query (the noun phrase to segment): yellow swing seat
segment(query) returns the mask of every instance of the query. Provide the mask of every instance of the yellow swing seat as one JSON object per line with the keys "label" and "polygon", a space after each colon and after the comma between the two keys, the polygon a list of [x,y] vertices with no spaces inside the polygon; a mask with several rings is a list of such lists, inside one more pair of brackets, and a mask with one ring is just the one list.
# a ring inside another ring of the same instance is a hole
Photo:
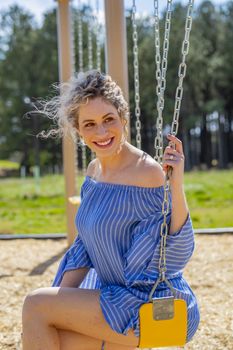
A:
{"label": "yellow swing seat", "polygon": [[[167,298],[163,298],[153,299],[153,302],[146,303],[141,306],[139,310],[139,316],[140,322],[139,326],[140,330],[139,344],[139,348],[167,347],[172,346],[184,346],[186,342],[187,332],[187,306],[185,301],[181,299],[175,299],[172,297]],[[156,315],[156,310],[160,313],[164,313],[162,304],[169,304],[165,307],[166,309],[168,305],[169,312],[166,319],[163,319]]]}

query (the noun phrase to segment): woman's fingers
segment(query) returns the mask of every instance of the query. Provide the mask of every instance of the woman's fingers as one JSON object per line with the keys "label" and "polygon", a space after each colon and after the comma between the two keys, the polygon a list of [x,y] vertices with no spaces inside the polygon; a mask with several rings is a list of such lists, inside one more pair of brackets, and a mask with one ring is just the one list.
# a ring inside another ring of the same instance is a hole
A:
{"label": "woman's fingers", "polygon": [[176,168],[179,169],[183,168],[184,162],[184,158],[182,142],[176,137],[172,135],[168,135],[169,142],[169,146],[166,147],[164,152],[163,159],[163,168],[166,169],[170,166],[174,169]]}
{"label": "woman's fingers", "polygon": [[169,134],[168,133],[167,137],[169,141],[175,145],[175,148],[177,152],[182,153],[183,153],[183,148],[182,141],[177,138],[176,136]]}
{"label": "woman's fingers", "polygon": [[167,147],[166,147],[163,158],[165,160],[182,160],[184,159],[184,155],[183,154],[178,152],[177,150],[173,149],[169,146]]}
{"label": "woman's fingers", "polygon": [[178,162],[182,161],[185,159],[182,157],[176,157],[172,155],[170,156],[169,156],[166,158],[164,158],[164,162],[167,164],[169,163],[174,164]]}
{"label": "woman's fingers", "polygon": [[167,146],[165,149],[164,154],[174,154],[179,155],[180,154],[177,150],[172,148],[173,147]]}
{"label": "woman's fingers", "polygon": [[169,178],[170,184],[172,188],[178,185],[179,187],[182,182],[183,184],[184,165],[184,161],[185,157],[184,156],[182,142],[176,137],[172,135],[168,135],[167,137],[169,141],[169,146],[166,147],[163,156],[163,162],[162,166],[165,173],[168,173],[168,172],[171,167],[172,171],[171,173],[169,172]]}
{"label": "woman's fingers", "polygon": [[167,156],[163,158],[163,163],[166,163],[168,165],[173,165],[177,163],[183,162],[184,158],[185,157],[179,156],[179,157],[172,155],[167,155]]}

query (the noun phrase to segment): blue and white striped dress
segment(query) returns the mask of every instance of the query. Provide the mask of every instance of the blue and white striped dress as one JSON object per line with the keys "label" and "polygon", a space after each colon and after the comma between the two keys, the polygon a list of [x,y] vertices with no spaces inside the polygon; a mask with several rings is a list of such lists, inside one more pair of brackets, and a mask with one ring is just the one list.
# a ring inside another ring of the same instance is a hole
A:
{"label": "blue and white striped dress", "polygon": [[[162,206],[164,191],[163,186],[150,188],[128,185],[97,182],[87,175],[81,189],[81,204],[76,216],[76,224],[79,233],[71,247],[67,251],[61,261],[52,286],[59,286],[65,271],[77,269],[81,267],[91,268],[79,288],[100,289],[100,303],[103,314],[107,322],[114,331],[126,335],[129,329],[133,327],[135,335],[139,337],[139,322],[138,311],[140,306],[148,301],[148,297],[154,283],[158,276],[158,271],[160,240],[160,227],[163,220]],[[190,287],[182,275],[182,271],[192,255],[194,248],[194,234],[190,215],[179,231],[167,237],[166,261],[167,265],[167,276],[177,293],[177,297],[186,300],[188,308],[188,325],[187,342],[191,339],[196,332],[200,319],[197,301]],[[164,281],[155,292],[153,297],[172,295]],[[170,211],[168,217],[169,222],[172,214]],[[171,201],[171,193],[168,200]]]}

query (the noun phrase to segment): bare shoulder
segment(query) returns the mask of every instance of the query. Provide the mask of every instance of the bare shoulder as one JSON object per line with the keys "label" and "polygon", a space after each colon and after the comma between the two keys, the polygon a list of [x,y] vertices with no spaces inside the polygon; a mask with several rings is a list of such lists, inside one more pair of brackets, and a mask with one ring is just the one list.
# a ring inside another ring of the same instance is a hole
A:
{"label": "bare shoulder", "polygon": [[92,177],[94,176],[96,167],[96,159],[93,159],[88,165],[86,172],[86,175]]}
{"label": "bare shoulder", "polygon": [[156,161],[150,156],[148,154],[144,153],[142,160],[138,163],[138,167],[137,172],[140,176],[141,186],[148,187],[159,187],[165,184],[165,174],[160,164]]}
{"label": "bare shoulder", "polygon": [[[130,165],[120,172],[118,172],[110,179],[104,180],[103,178],[101,181],[111,182],[116,183],[135,186],[144,187],[159,187],[164,185],[165,179],[165,175],[163,170],[159,163],[154,160],[151,156],[146,153],[142,151],[138,152],[138,150],[134,154],[133,160],[130,161]],[[98,168],[98,162],[96,158],[89,163],[86,171],[86,175],[91,177],[95,177],[96,173],[96,169]]]}

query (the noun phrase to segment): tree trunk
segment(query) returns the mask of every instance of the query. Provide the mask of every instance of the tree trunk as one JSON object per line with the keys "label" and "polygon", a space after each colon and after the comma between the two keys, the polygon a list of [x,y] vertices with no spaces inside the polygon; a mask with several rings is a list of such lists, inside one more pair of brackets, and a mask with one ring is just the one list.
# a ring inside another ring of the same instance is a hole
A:
{"label": "tree trunk", "polygon": [[227,168],[228,159],[227,144],[225,135],[224,126],[225,116],[219,114],[218,117],[218,123],[219,127],[218,136],[218,150],[219,160],[218,167],[221,169]]}
{"label": "tree trunk", "polygon": [[189,132],[185,129],[183,129],[183,138],[182,136],[183,142],[183,146],[185,158],[185,169],[186,171],[190,171],[192,167],[191,162],[191,152]]}
{"label": "tree trunk", "polygon": [[211,159],[212,161],[211,152],[211,137],[210,133],[207,129],[207,115],[205,114],[203,114],[202,123],[201,136],[200,134],[201,141],[201,145],[200,162],[202,166],[204,165],[208,167],[206,168],[210,168],[211,166]]}
{"label": "tree trunk", "polygon": [[226,147],[225,151],[228,155],[228,162],[232,164],[233,162],[233,129],[232,131],[233,120],[232,115],[233,115],[232,111],[230,111],[226,113],[226,114],[228,121],[228,128],[226,132]]}

